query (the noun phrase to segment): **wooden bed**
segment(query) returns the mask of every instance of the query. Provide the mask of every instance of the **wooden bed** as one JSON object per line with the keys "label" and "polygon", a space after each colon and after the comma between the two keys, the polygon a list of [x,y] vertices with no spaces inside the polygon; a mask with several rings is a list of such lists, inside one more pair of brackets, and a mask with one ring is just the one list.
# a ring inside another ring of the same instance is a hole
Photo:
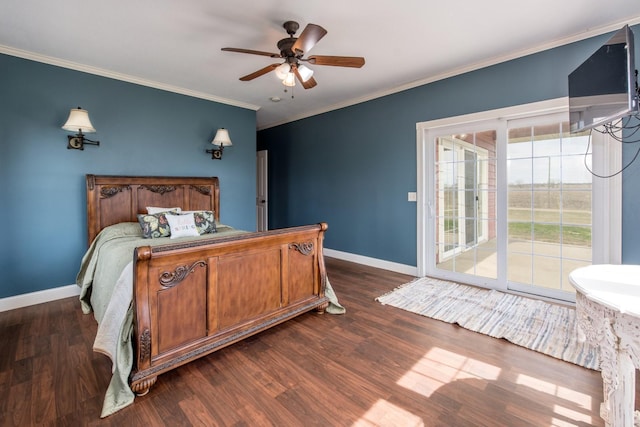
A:
{"label": "wooden bed", "polygon": [[[325,295],[326,274],[322,252],[326,223],[262,232],[245,233],[239,236],[185,243],[172,243],[167,239],[167,245],[138,247],[133,255],[133,338],[134,360],[129,382],[132,391],[139,395],[147,393],[160,374],[314,309],[322,313],[328,304]],[[180,207],[184,210],[211,210],[220,221],[220,191],[218,178],[106,176],[86,175],[89,243],[104,227],[121,222],[137,222],[137,214],[146,212],[146,206]]]}

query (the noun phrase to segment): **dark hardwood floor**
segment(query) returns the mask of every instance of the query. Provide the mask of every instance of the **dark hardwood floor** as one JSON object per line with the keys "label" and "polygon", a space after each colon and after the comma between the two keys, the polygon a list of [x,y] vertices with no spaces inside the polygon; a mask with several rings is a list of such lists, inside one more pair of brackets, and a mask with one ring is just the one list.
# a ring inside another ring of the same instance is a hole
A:
{"label": "dark hardwood floor", "polygon": [[374,298],[413,278],[412,277],[334,259],[326,259],[330,280],[348,314],[338,315],[309,313],[159,377],[148,395],[137,398],[134,404],[105,419],[99,419],[104,392],[110,379],[111,364],[107,357],[91,351],[96,325],[92,315],[83,315],[76,297],[0,313],[0,426],[83,426],[88,425],[143,426],[477,426],[603,426],[598,414],[602,395],[600,374],[499,340],[374,302]]}

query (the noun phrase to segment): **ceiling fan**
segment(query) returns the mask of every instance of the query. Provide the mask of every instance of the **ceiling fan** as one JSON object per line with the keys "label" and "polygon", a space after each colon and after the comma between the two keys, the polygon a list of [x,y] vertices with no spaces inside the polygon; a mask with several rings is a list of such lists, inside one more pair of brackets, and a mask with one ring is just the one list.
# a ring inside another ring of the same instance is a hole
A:
{"label": "ceiling fan", "polygon": [[308,24],[298,38],[293,36],[299,28],[299,24],[294,21],[287,21],[282,26],[290,36],[282,39],[276,44],[281,53],[274,53],[240,48],[224,47],[222,51],[252,54],[284,59],[283,63],[275,63],[240,78],[241,81],[249,81],[275,70],[286,86],[293,86],[296,78],[306,90],[314,87],[318,84],[312,76],[313,71],[300,62],[306,62],[310,64],[358,68],[362,67],[366,60],[362,57],[313,55],[306,58],[303,57],[315,44],[328,33],[324,28],[315,24]]}

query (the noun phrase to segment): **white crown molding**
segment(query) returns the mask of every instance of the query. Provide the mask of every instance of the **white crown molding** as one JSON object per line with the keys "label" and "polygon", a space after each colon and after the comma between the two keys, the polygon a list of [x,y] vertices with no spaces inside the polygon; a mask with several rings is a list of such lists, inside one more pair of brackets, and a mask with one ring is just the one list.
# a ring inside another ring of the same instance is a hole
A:
{"label": "white crown molding", "polygon": [[0,53],[47,64],[83,72],[122,81],[184,95],[251,110],[257,111],[260,106],[219,97],[207,93],[195,91],[175,86],[165,84],[103,69],[56,58],[3,45],[0,45]]}
{"label": "white crown molding", "polygon": [[357,98],[352,99],[323,108],[306,113],[293,116],[288,119],[259,127],[258,130],[262,130],[310,117],[365,102],[448,78],[526,56],[586,39],[617,30],[623,26],[628,25],[632,26],[640,23],[640,16],[636,16],[616,23],[601,27],[585,30],[585,32],[564,38],[555,40],[532,48],[503,55],[448,71],[448,72],[411,82],[405,84]]}
{"label": "white crown molding", "polygon": [[[345,101],[297,115],[292,116],[286,119],[261,126],[257,130],[262,130],[365,102],[465,73],[529,55],[614,31],[626,24],[632,26],[640,23],[640,16],[636,16],[604,26],[585,30],[584,32],[560,39],[548,42],[532,48],[492,58],[422,79],[407,83],[388,89]],[[0,53],[101,76],[167,91],[256,111],[262,107],[256,105],[223,98],[208,94],[127,75],[56,58],[6,46],[0,44]]]}

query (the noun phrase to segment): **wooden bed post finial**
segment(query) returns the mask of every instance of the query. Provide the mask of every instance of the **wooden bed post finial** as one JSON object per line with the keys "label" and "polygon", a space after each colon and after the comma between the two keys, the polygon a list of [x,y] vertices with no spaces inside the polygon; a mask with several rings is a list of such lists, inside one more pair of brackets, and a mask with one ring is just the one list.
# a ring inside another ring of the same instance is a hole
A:
{"label": "wooden bed post finial", "polygon": [[95,175],[89,174],[87,175],[86,176],[86,181],[88,189],[92,191],[95,187]]}
{"label": "wooden bed post finial", "polygon": [[140,246],[142,247],[137,247],[135,250],[135,259],[141,261],[146,261],[150,259],[152,254],[150,246]]}

